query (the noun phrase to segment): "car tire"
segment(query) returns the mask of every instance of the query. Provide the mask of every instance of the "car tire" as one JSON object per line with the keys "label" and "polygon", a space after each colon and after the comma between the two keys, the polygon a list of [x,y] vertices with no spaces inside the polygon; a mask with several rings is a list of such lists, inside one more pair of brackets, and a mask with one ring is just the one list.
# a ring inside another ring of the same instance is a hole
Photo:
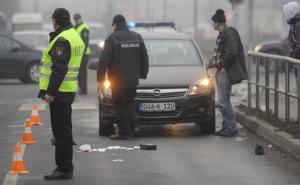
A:
{"label": "car tire", "polygon": [[103,111],[101,107],[99,105],[99,131],[98,129],[99,136],[109,136],[113,134],[114,129],[113,124],[109,123],[103,119]]}
{"label": "car tire", "polygon": [[208,121],[201,122],[197,123],[200,125],[200,130],[202,135],[205,135],[214,134],[216,129],[216,121],[215,110],[215,106],[212,107],[213,111],[212,109],[212,114],[209,119]]}
{"label": "car tire", "polygon": [[39,81],[40,68],[40,64],[36,62],[34,62],[30,64],[26,67],[24,78],[20,79],[22,81],[20,82],[27,83],[38,83]]}

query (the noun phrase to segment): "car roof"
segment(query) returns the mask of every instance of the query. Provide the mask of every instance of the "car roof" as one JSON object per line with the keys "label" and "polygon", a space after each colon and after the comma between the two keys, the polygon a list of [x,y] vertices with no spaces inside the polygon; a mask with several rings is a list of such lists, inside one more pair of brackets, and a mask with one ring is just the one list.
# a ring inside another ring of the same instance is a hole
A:
{"label": "car roof", "polygon": [[176,40],[174,39],[179,40],[191,40],[192,38],[188,35],[183,33],[177,32],[140,32],[139,34],[145,39],[165,39]]}

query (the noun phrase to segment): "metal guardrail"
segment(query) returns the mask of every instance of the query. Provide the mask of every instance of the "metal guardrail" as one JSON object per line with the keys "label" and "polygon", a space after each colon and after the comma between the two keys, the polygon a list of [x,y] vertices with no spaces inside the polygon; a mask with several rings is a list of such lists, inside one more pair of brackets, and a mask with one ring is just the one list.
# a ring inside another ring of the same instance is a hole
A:
{"label": "metal guardrail", "polygon": [[[279,95],[284,95],[285,99],[285,120],[290,122],[290,111],[291,109],[290,100],[293,99],[297,101],[297,121],[299,129],[300,127],[300,60],[282,56],[260,53],[261,52],[248,51],[248,72],[249,76],[248,85],[248,107],[252,109],[252,86],[255,85],[255,107],[257,110],[261,110],[260,105],[261,101],[260,96],[260,90],[263,89],[265,93],[264,97],[265,105],[265,112],[270,112],[270,92],[273,91],[274,93],[274,116],[279,119]],[[293,94],[290,89],[290,80],[291,66],[296,64],[297,68],[296,69],[298,74],[296,81],[296,85],[297,93]],[[285,89],[281,90],[279,87],[279,78],[280,72],[279,65],[281,65],[284,67]],[[274,87],[271,87],[270,80],[270,64],[273,64],[274,82]],[[252,75],[253,65],[255,65],[255,78],[253,81]],[[264,83],[262,83],[260,79],[260,75],[264,75]],[[265,74],[259,72],[263,69],[265,70]]]}

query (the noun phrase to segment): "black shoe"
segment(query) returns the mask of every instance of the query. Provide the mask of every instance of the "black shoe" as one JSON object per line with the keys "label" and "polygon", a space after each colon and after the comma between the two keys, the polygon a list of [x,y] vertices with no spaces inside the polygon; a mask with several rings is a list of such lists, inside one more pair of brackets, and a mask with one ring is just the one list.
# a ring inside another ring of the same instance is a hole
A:
{"label": "black shoe", "polygon": [[62,172],[58,170],[58,168],[54,170],[51,174],[47,175],[44,176],[44,179],[47,180],[63,180],[72,179],[73,177],[73,173],[71,172]]}
{"label": "black shoe", "polygon": [[111,135],[110,138],[112,140],[131,140],[132,138],[132,136],[124,135]]}
{"label": "black shoe", "polygon": [[220,131],[219,134],[219,136],[228,137],[234,137],[238,135],[238,131],[222,130],[224,131]]}

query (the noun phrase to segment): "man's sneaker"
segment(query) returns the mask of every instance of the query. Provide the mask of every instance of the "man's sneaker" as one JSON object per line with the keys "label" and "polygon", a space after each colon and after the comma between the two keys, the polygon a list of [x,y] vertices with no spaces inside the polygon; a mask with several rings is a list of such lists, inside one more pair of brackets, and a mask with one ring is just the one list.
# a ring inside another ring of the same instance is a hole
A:
{"label": "man's sneaker", "polygon": [[216,132],[215,133],[214,135],[217,136],[221,136],[220,133],[224,130],[222,129]]}
{"label": "man's sneaker", "polygon": [[110,138],[112,140],[130,140],[133,138],[131,136],[123,135],[111,135]]}
{"label": "man's sneaker", "polygon": [[223,130],[219,132],[219,136],[228,137],[234,137],[238,135],[238,131]]}
{"label": "man's sneaker", "polygon": [[71,172],[62,172],[58,170],[58,168],[54,170],[51,174],[47,175],[44,176],[44,179],[47,180],[63,180],[72,179],[73,177],[73,173]]}

